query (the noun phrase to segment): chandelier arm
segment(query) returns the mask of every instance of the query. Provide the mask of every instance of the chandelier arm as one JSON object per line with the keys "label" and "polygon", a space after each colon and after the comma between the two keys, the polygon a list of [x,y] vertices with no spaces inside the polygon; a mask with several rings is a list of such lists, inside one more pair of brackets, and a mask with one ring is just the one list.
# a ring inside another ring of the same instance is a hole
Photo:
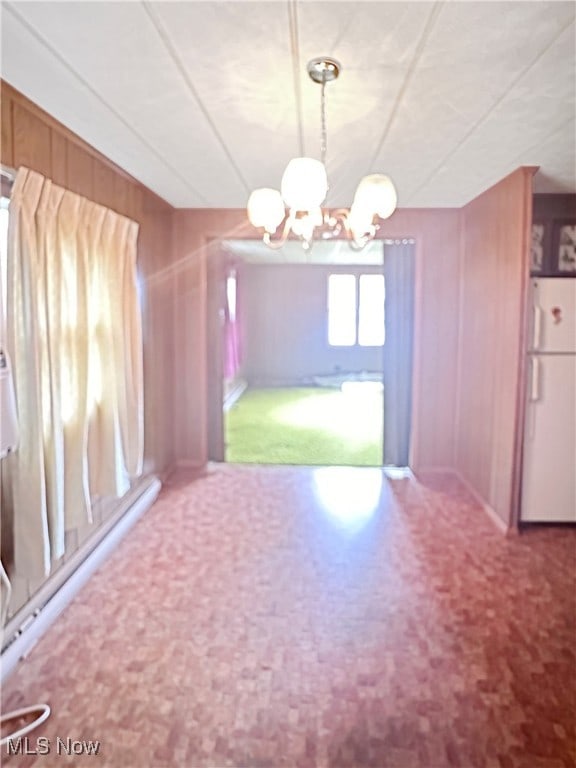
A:
{"label": "chandelier arm", "polygon": [[264,233],[263,238],[264,243],[271,248],[277,250],[284,246],[288,238],[290,231],[291,227],[292,219],[291,215],[287,215],[283,228],[282,235],[277,240],[272,240],[270,233],[266,232]]}
{"label": "chandelier arm", "polygon": [[330,215],[335,218],[340,219],[343,223],[347,231],[349,231],[348,219],[350,211],[346,208],[340,208],[334,210],[330,212]]}
{"label": "chandelier arm", "polygon": [[333,216],[341,219],[345,230],[349,247],[356,252],[363,250],[367,243],[374,239],[376,232],[379,228],[379,224],[372,224],[373,231],[358,238],[354,235],[350,227],[349,220],[349,210],[344,208],[333,211]]}
{"label": "chandelier arm", "polygon": [[325,166],[327,150],[327,138],[326,115],[326,99],[325,95],[326,79],[326,73],[324,70],[322,74],[321,91],[321,162]]}

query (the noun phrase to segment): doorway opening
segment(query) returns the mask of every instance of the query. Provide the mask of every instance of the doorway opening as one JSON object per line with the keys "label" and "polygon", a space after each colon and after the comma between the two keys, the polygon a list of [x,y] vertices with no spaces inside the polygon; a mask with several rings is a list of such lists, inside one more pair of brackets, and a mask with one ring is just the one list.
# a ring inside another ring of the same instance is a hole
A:
{"label": "doorway opening", "polygon": [[[237,463],[316,465],[378,466],[382,465],[382,424],[383,402],[380,382],[349,382],[360,387],[355,390],[346,390],[347,381],[341,386],[248,388],[225,415],[226,461]],[[380,389],[365,389],[373,383],[379,385]]]}
{"label": "doorway opening", "polygon": [[[241,240],[220,242],[219,259],[213,253],[212,285],[209,291],[209,312],[220,321],[209,326],[211,358],[216,354],[213,332],[220,336],[220,414],[215,403],[210,420],[210,459],[237,463],[360,466],[382,466],[385,462],[386,410],[385,364],[389,301],[383,241],[371,242],[360,254],[351,252],[346,242],[316,243],[311,253],[304,252],[298,242],[288,242],[281,252],[272,252],[260,242]],[[391,321],[394,328],[394,303],[393,299]]]}

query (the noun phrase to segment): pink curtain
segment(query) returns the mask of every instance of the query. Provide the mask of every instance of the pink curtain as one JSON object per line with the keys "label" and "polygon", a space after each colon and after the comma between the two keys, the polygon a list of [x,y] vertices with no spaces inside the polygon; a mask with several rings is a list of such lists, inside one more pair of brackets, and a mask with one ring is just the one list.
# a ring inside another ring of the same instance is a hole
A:
{"label": "pink curtain", "polygon": [[236,270],[232,269],[228,272],[226,283],[226,291],[225,314],[224,330],[225,348],[224,375],[226,379],[233,379],[237,376],[240,369],[241,360],[240,353],[240,346],[238,322],[237,287],[237,275]]}

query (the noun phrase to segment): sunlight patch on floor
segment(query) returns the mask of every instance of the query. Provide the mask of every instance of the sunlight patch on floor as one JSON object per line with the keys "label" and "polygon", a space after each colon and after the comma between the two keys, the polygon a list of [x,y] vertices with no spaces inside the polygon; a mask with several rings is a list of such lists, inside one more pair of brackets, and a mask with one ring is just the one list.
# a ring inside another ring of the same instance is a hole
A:
{"label": "sunlight patch on floor", "polygon": [[355,388],[344,392],[337,390],[321,400],[314,398],[301,400],[292,404],[281,406],[272,412],[278,422],[297,427],[317,428],[338,436],[345,435],[350,442],[376,439],[382,434],[382,394],[372,389],[367,391]]}
{"label": "sunlight patch on floor", "polygon": [[349,533],[356,533],[368,523],[378,509],[381,496],[383,479],[382,471],[378,468],[334,467],[324,467],[313,470],[313,492],[318,503],[329,518],[341,529]]}

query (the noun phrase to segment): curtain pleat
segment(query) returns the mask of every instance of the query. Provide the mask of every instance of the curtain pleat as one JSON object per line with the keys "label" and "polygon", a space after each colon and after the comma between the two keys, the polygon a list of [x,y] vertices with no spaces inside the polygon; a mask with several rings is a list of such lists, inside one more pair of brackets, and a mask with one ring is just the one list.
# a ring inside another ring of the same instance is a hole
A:
{"label": "curtain pleat", "polygon": [[384,270],[386,289],[386,336],[384,348],[384,366],[383,370],[384,392],[384,465],[409,466],[412,395],[412,369],[414,306],[415,251],[413,242],[401,242],[384,245]]}
{"label": "curtain pleat", "polygon": [[[65,446],[60,393],[62,389],[62,358],[65,351],[61,349],[62,329],[62,263],[51,256],[60,246],[60,237],[57,224],[64,191],[47,181],[43,185],[41,197],[36,212],[36,226],[38,263],[37,288],[44,285],[46,290],[36,290],[36,313],[42,325],[42,333],[37,343],[37,350],[41,363],[42,374],[39,384],[41,390],[42,408],[41,424],[44,448],[43,452],[50,550],[52,559],[61,557],[65,548],[64,510],[65,506],[65,479],[64,474]],[[10,220],[14,214],[11,207]]]}
{"label": "curtain pleat", "polygon": [[[60,358],[62,426],[64,445],[64,517],[66,530],[72,529],[84,522],[91,522],[90,495],[87,481],[85,444],[88,389],[88,322],[86,264],[86,255],[80,235],[82,224],[84,201],[76,195],[65,192],[59,211],[60,252],[53,255],[61,260],[62,271],[61,350]],[[50,442],[46,441],[47,453],[51,450]]]}
{"label": "curtain pleat", "polygon": [[17,570],[22,565],[24,575],[30,578],[44,578],[50,572],[50,551],[45,471],[44,464],[41,377],[41,354],[42,320],[37,310],[36,289],[38,278],[38,246],[34,214],[39,203],[43,181],[41,176],[29,177],[27,173],[18,173],[13,187],[10,208],[7,277],[7,343],[12,362],[19,420],[20,438],[18,450],[9,456],[5,463],[7,480],[11,487],[10,497],[17,513],[14,517],[14,556]]}
{"label": "curtain pleat", "polygon": [[[122,282],[117,268],[116,280],[108,285],[103,302],[103,311],[100,318],[100,362],[102,382],[102,395],[100,403],[100,442],[98,449],[101,472],[98,492],[102,495],[120,496],[129,489],[129,481],[126,470],[120,432],[119,377],[123,375],[124,362],[120,358],[119,350],[122,346],[119,340],[123,334],[120,309],[121,294],[118,283]],[[102,251],[103,255],[101,277],[103,285],[107,282],[119,258],[122,246],[122,229],[114,212],[108,211],[104,219],[102,233]]]}
{"label": "curtain pleat", "polygon": [[125,458],[127,471],[131,477],[139,476],[143,470],[144,419],[143,375],[143,346],[142,327],[140,316],[136,263],[138,227],[134,222],[128,222],[126,241],[126,253],[131,255],[124,262],[122,301],[123,319],[122,327],[124,331],[123,341],[124,347],[123,355],[126,375],[121,383],[125,391],[124,399],[125,409],[122,419],[122,436],[125,447]]}
{"label": "curtain pleat", "polygon": [[8,266],[9,277],[7,318],[9,351],[12,356],[21,435],[20,446],[8,461],[10,489],[14,507],[14,545],[16,573],[33,579],[49,574],[50,563],[64,555],[65,532],[92,522],[91,499],[104,495],[121,496],[129,489],[131,480],[142,472],[143,430],[142,332],[136,284],[136,251],[138,224],[60,187],[32,171],[21,169],[16,177],[10,207]]}

